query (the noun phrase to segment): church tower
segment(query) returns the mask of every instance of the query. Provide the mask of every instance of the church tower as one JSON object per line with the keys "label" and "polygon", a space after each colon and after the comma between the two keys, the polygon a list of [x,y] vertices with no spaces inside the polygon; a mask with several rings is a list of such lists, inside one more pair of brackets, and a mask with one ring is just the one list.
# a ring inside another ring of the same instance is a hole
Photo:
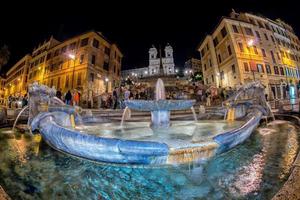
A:
{"label": "church tower", "polygon": [[164,50],[165,52],[165,57],[163,58],[163,62],[164,72],[165,74],[170,75],[175,74],[175,67],[173,55],[173,48],[168,44],[167,44]]}
{"label": "church tower", "polygon": [[160,60],[157,56],[158,52],[156,48],[155,48],[153,44],[152,48],[149,49],[149,71],[150,75],[154,75],[159,73],[159,70]]}

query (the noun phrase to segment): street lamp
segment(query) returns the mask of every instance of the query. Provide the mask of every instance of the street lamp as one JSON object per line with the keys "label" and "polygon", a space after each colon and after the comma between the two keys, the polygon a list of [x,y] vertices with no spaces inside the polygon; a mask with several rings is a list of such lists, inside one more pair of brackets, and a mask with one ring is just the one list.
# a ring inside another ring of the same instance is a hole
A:
{"label": "street lamp", "polygon": [[247,41],[247,45],[249,49],[250,64],[250,67],[253,74],[253,79],[255,82],[255,74],[254,70],[252,66],[253,62],[252,64],[253,60],[252,62],[251,52],[251,48],[254,44],[254,40],[252,39],[251,39]]}
{"label": "street lamp", "polygon": [[72,90],[74,86],[74,81],[75,67],[75,58],[76,60],[75,54],[69,53],[68,56],[72,61],[73,59],[73,65],[72,80]]}
{"label": "street lamp", "polygon": [[178,69],[175,69],[175,72],[178,73]]}
{"label": "street lamp", "polygon": [[108,92],[108,84],[109,78],[107,77],[105,78],[106,86],[106,92]]}

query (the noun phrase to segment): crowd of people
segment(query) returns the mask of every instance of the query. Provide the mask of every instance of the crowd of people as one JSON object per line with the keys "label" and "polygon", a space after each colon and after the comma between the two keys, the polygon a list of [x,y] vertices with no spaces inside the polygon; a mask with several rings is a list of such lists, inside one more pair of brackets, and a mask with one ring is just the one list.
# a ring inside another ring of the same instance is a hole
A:
{"label": "crowd of people", "polygon": [[57,90],[56,95],[56,97],[60,99],[66,103],[67,105],[71,105],[78,106],[79,104],[81,95],[79,91],[75,89],[73,91],[72,89],[72,93],[69,89],[65,94],[62,94],[61,90]]}
{"label": "crowd of people", "polygon": [[25,107],[28,103],[28,98],[26,93],[24,96],[12,96],[12,95],[8,97],[8,107],[11,108],[21,108]]}

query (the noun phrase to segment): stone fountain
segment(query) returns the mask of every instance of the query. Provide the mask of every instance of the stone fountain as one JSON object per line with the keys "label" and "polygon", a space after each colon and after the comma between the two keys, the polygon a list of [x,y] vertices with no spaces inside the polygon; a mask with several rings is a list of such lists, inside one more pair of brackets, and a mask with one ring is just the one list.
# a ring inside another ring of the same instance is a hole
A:
{"label": "stone fountain", "polygon": [[151,113],[151,127],[154,128],[166,128],[170,126],[170,111],[179,110],[193,109],[192,108],[195,103],[195,100],[166,100],[164,83],[160,77],[157,81],[155,91],[155,100],[129,100],[125,101],[125,104],[129,109],[141,111],[150,111]]}

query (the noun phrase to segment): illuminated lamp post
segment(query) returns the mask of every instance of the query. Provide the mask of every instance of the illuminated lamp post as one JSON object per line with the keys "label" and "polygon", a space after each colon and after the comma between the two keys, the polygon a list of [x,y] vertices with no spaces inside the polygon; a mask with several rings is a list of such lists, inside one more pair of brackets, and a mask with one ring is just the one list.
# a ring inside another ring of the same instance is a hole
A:
{"label": "illuminated lamp post", "polygon": [[255,64],[253,60],[252,61],[251,51],[251,47],[253,47],[254,41],[255,40],[251,39],[247,42],[247,45],[249,49],[250,64],[250,67],[253,75],[253,79],[255,82],[255,69],[254,71],[255,67]]}

